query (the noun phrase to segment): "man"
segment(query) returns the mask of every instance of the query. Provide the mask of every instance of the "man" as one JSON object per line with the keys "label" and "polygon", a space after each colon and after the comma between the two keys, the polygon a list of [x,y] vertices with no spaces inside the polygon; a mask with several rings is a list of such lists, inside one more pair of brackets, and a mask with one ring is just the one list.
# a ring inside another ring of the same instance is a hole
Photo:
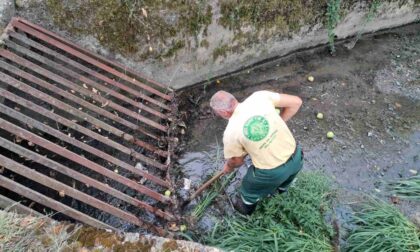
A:
{"label": "man", "polygon": [[[238,198],[234,205],[236,210],[243,214],[249,215],[254,211],[258,202],[265,197],[279,191],[285,191],[303,166],[303,154],[286,124],[297,112],[302,104],[302,100],[296,96],[265,91],[259,91],[254,93],[241,103],[230,93],[223,91],[219,91],[210,99],[210,105],[217,115],[229,121],[223,136],[225,163],[223,169],[224,173],[229,173],[244,163],[244,156],[250,155],[253,165],[248,170],[242,181]],[[280,114],[275,108],[281,109]]]}

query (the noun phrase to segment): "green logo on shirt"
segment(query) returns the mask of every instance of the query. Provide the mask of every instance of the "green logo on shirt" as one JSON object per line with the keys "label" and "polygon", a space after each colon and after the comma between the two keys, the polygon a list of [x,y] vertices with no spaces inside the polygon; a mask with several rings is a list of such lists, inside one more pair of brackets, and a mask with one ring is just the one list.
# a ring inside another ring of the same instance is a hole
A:
{"label": "green logo on shirt", "polygon": [[259,141],[263,139],[268,135],[269,131],[269,124],[267,120],[262,116],[254,116],[249,119],[246,122],[243,128],[243,134],[244,134],[246,138],[252,141]]}

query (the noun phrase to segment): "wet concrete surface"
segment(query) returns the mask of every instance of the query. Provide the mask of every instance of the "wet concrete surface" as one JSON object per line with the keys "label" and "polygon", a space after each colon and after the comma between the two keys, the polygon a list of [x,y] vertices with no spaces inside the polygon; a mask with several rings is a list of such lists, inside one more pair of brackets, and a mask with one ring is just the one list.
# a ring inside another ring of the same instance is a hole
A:
{"label": "wet concrete surface", "polygon": [[[288,124],[298,142],[302,145],[305,152],[305,161],[304,170],[323,170],[326,175],[330,176],[340,190],[338,199],[343,205],[367,195],[376,195],[389,201],[390,194],[386,187],[388,181],[409,177],[414,174],[409,170],[420,171],[420,24],[411,25],[363,37],[357,43],[353,49],[349,50],[342,43],[337,46],[337,52],[334,57],[329,54],[326,46],[304,51],[264,64],[230,77],[201,86],[180,91],[179,96],[183,102],[181,109],[185,111],[184,119],[188,122],[187,133],[184,137],[183,154],[178,162],[185,177],[192,180],[192,191],[223,165],[222,148],[222,135],[227,122],[212,115],[208,106],[209,97],[217,91],[222,89],[231,92],[241,101],[257,90],[271,90],[300,96],[304,102],[300,111]],[[214,220],[211,216],[221,216],[232,211],[225,195],[221,195],[200,225],[209,228]],[[401,200],[398,206],[406,215],[413,219],[420,210],[420,203]],[[228,194],[232,194],[247,169],[242,167],[228,190]],[[326,138],[327,131],[334,131],[335,137],[331,140]],[[316,117],[317,112],[324,113],[324,119],[319,121]],[[315,82],[308,82],[307,76],[314,76]]]}

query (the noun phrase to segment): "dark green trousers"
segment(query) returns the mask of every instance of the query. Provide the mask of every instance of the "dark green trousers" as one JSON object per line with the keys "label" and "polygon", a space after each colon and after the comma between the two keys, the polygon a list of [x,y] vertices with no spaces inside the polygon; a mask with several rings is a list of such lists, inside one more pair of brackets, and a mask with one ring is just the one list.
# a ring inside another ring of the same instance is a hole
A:
{"label": "dark green trousers", "polygon": [[301,146],[297,146],[295,153],[290,158],[287,162],[273,169],[259,169],[253,166],[253,165],[249,167],[240,187],[240,193],[242,198],[245,203],[250,204],[256,203],[260,200],[269,195],[277,192],[278,188],[287,188],[296,176],[303,166],[303,158]]}

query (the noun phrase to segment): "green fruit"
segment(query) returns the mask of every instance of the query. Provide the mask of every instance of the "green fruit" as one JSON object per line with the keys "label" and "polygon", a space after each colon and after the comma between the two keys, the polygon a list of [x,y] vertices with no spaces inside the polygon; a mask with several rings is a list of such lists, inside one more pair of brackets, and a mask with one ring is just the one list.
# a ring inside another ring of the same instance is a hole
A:
{"label": "green fruit", "polygon": [[165,196],[169,197],[171,195],[171,191],[170,190],[166,190],[164,194],[165,194]]}
{"label": "green fruit", "polygon": [[330,139],[334,138],[334,133],[331,131],[330,130],[327,134],[327,138]]}
{"label": "green fruit", "polygon": [[323,113],[317,113],[316,117],[318,117],[316,118],[322,120],[324,116],[323,117]]}
{"label": "green fruit", "polygon": [[187,226],[185,225],[180,225],[180,231],[183,232],[187,230]]}
{"label": "green fruit", "polygon": [[313,82],[314,81],[314,77],[313,76],[309,76],[308,79],[308,81]]}

